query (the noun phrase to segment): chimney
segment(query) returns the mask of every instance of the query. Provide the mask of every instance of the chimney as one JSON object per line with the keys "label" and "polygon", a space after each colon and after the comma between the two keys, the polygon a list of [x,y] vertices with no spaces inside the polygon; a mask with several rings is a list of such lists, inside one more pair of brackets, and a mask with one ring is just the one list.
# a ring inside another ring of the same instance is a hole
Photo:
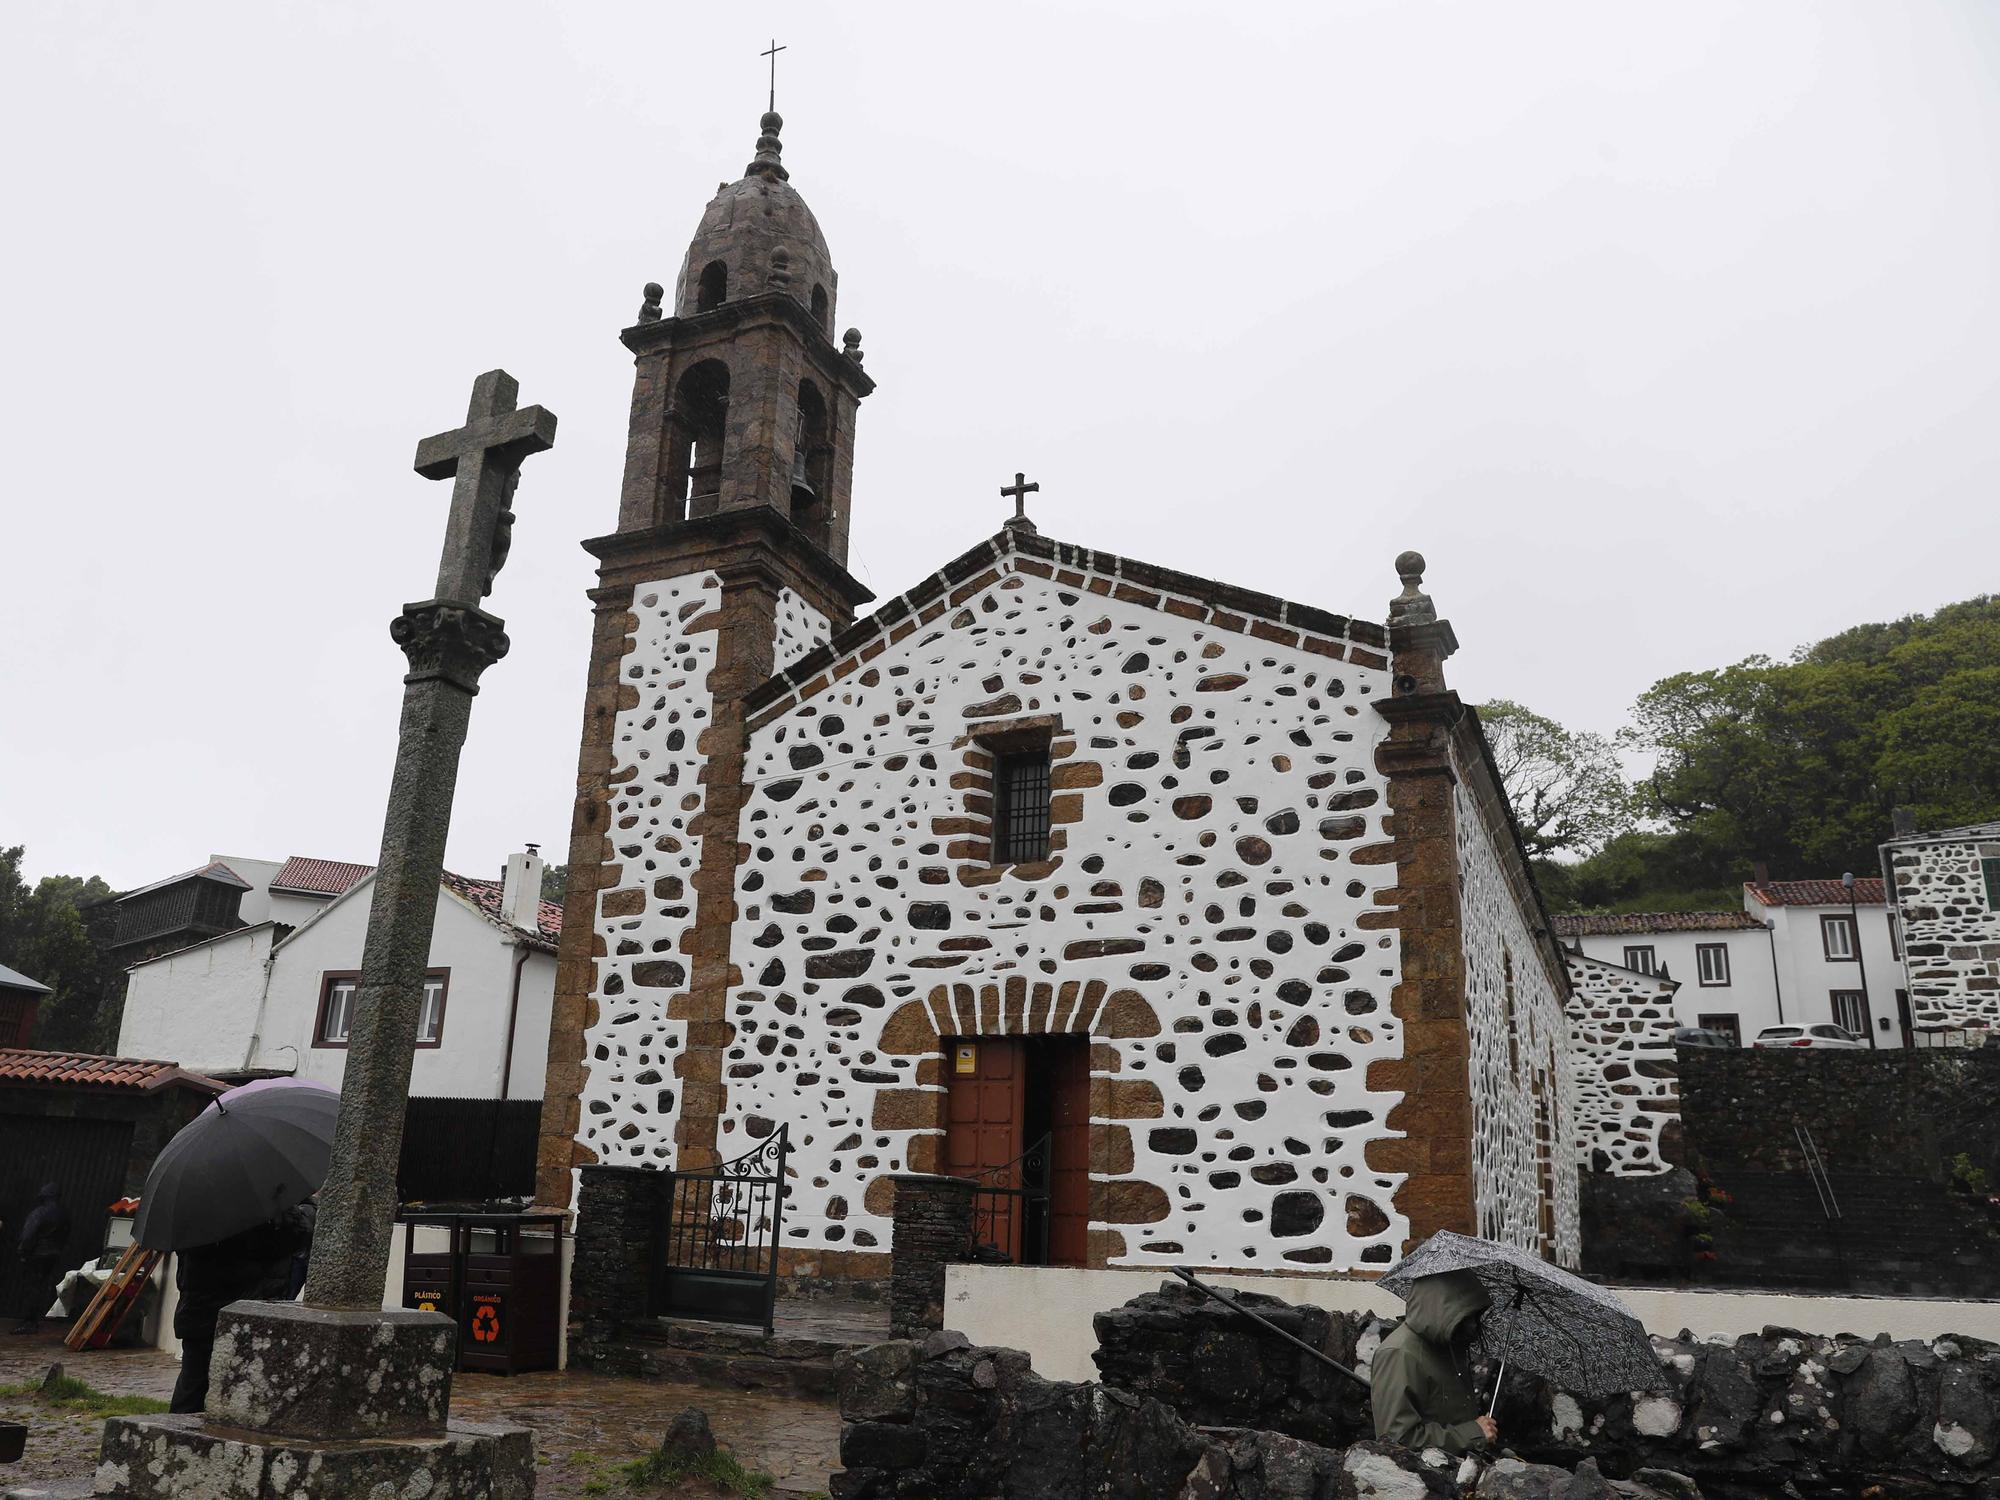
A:
{"label": "chimney", "polygon": [[504,874],[500,914],[503,920],[514,927],[531,932],[538,930],[540,893],[544,864],[539,854],[539,846],[531,843],[526,846],[525,852],[512,854],[508,858]]}
{"label": "chimney", "polygon": [[1915,817],[1913,811],[1906,807],[1898,806],[1892,809],[1892,837],[1901,838],[1914,836],[1918,831]]}
{"label": "chimney", "polygon": [[1760,886],[1768,884],[1770,880],[1769,866],[1766,861],[1758,860],[1753,863],[1753,883]]}

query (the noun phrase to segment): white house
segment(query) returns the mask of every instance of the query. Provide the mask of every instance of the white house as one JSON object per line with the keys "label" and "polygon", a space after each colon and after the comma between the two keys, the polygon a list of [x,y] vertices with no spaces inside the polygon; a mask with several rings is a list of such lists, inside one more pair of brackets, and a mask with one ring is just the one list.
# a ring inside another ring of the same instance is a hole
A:
{"label": "white house", "polygon": [[1856,879],[1851,893],[1840,879],[1746,882],[1741,911],[1569,914],[1551,918],[1558,938],[1592,959],[1679,981],[1673,1006],[1677,1024],[1723,1031],[1747,1045],[1762,1028],[1782,1023],[1834,1022],[1868,1038],[1878,1049],[1910,1045],[1910,1008],[1880,879]]}
{"label": "white house", "polygon": [[[165,1058],[211,1076],[287,1073],[339,1086],[375,879],[369,866],[295,858],[264,872],[259,861],[229,861],[252,884],[261,917],[244,927],[135,965],[130,969],[118,1050],[124,1055]],[[413,1098],[541,1098],[561,907],[539,899],[542,860],[532,851],[510,856],[503,881],[481,881],[447,873],[439,888],[428,985],[411,1085]]]}

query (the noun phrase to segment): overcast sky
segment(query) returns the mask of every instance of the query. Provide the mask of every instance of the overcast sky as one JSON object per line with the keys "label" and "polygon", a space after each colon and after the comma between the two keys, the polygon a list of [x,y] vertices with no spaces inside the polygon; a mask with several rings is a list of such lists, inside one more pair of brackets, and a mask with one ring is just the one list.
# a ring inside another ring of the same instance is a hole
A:
{"label": "overcast sky", "polygon": [[860,413],[852,570],[887,596],[997,527],[1016,468],[1042,483],[1032,514],[1048,534],[1380,619],[1403,547],[1429,556],[1429,587],[1463,642],[1448,677],[1469,698],[1514,697],[1575,726],[1610,732],[1651,682],[1993,588],[2000,447],[1999,4],[1777,3],[921,4],[69,3],[16,10],[0,60],[0,127],[8,144],[0,351],[8,494],[0,520],[0,843],[27,843],[29,873],[97,873],[126,888],[224,854],[375,858],[404,670],[386,622],[431,586],[449,490],[412,474],[417,439],[460,422],[472,377],[501,364],[562,421],[557,448],[526,466],[512,556],[491,602],[515,643],[476,701],[449,851],[453,868],[486,875],[525,840],[564,855],[588,646],[586,538],[614,528],[631,363],[617,339],[651,278],[670,284],[707,197],[751,157],[773,30],[787,166],[824,227],[840,276],[838,324],[860,326],[877,391]]}

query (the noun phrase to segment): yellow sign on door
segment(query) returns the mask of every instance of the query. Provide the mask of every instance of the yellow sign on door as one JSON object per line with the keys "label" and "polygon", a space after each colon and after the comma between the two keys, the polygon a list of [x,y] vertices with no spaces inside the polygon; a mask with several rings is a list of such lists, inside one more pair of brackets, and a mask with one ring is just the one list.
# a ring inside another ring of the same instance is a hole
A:
{"label": "yellow sign on door", "polygon": [[961,1076],[976,1075],[978,1068],[978,1051],[976,1043],[960,1043],[955,1047],[953,1065],[954,1074]]}

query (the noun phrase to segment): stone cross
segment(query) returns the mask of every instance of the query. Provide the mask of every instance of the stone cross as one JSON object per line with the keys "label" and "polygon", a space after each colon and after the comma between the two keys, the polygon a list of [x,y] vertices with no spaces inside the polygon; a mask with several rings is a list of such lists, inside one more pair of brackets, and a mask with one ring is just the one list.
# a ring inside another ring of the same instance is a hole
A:
{"label": "stone cross", "polygon": [[539,406],[516,411],[518,385],[510,375],[496,369],[477,378],[465,426],[420,442],[414,467],[426,477],[455,479],[435,598],[407,606],[389,628],[409,660],[396,759],[373,890],[330,1165],[323,1187],[305,1298],[313,1308],[378,1310],[389,1259],[402,1129],[458,764],[480,673],[508,651],[504,622],[477,607],[504,562],[512,517],[507,505],[525,457],[552,447],[557,418]]}
{"label": "stone cross", "polygon": [[523,458],[552,447],[557,418],[539,405],[516,411],[519,384],[503,370],[493,370],[476,379],[464,426],[423,440],[417,448],[415,471],[429,479],[454,478],[453,495],[434,597],[472,606],[488,595],[508,552],[513,518],[509,503]]}
{"label": "stone cross", "polygon": [[1015,515],[1007,520],[1006,525],[1034,530],[1033,525],[1025,513],[1025,497],[1031,493],[1039,493],[1039,482],[1026,482],[1024,473],[1017,472],[1014,485],[1000,488],[1001,496],[1015,499]]}

